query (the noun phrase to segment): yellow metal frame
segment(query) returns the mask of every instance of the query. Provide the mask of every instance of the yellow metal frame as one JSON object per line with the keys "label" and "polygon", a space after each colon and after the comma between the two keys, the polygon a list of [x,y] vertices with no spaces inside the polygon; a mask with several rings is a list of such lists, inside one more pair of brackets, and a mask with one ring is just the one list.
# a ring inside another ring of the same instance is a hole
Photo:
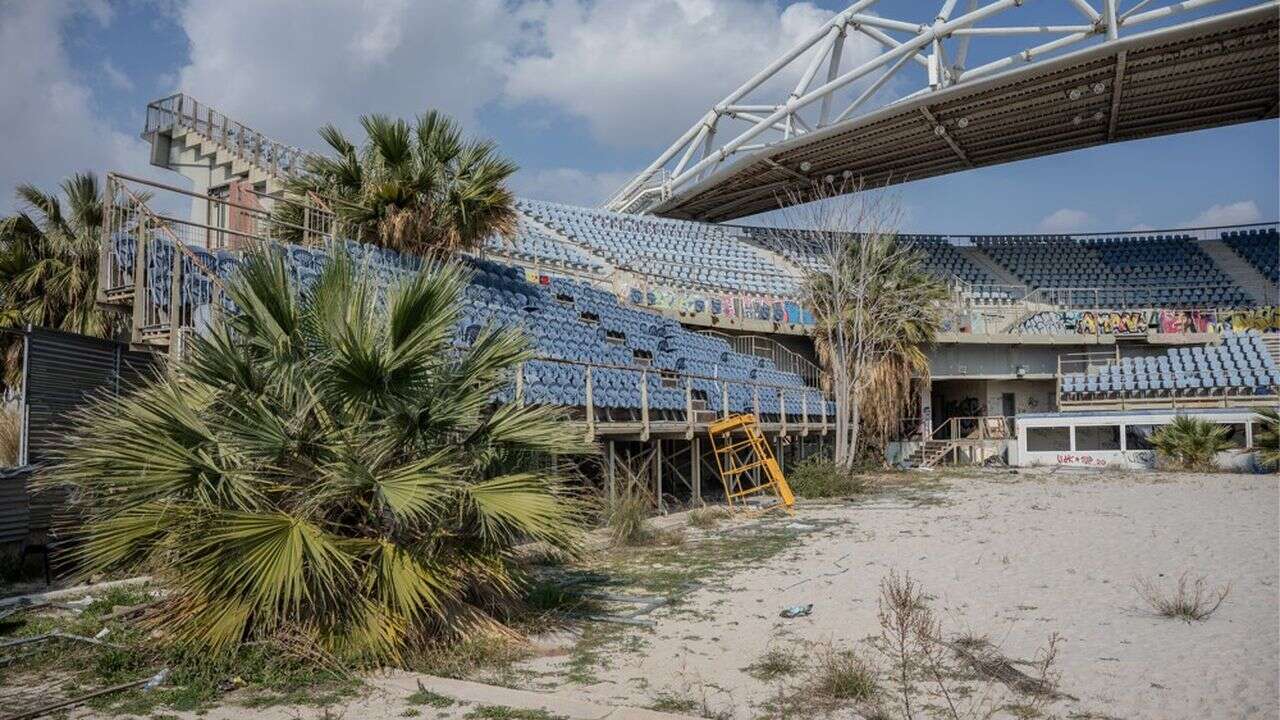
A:
{"label": "yellow metal frame", "polygon": [[[709,424],[708,431],[729,509],[738,512],[740,504],[745,509],[745,499],[751,496],[770,493],[780,501],[775,507],[782,507],[789,513],[793,512],[795,497],[770,447],[753,414],[740,414]],[[754,482],[751,472],[759,469],[763,476],[759,482]]]}

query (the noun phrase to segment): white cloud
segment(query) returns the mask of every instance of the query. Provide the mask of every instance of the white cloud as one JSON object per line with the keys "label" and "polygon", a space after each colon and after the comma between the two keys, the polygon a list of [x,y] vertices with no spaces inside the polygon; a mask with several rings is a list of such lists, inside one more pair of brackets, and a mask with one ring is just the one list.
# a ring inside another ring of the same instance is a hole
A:
{"label": "white cloud", "polygon": [[1227,204],[1216,204],[1203,211],[1187,224],[1192,227],[1204,227],[1251,223],[1258,222],[1261,216],[1259,209],[1253,200],[1239,201]]}
{"label": "white cloud", "polygon": [[190,40],[190,61],[177,78],[178,88],[255,128],[288,142],[314,148],[320,145],[315,130],[326,122],[354,130],[359,114],[378,112],[410,117],[431,108],[442,109],[470,126],[479,107],[496,99],[502,90],[504,66],[521,28],[501,0],[442,0],[351,3],[347,0],[289,0],[265,3],[254,0],[192,0],[181,12],[179,20]]}
{"label": "white cloud", "polygon": [[1085,211],[1067,208],[1062,208],[1043,218],[1038,225],[1039,231],[1047,233],[1070,233],[1084,230],[1092,220],[1091,216]]}
{"label": "white cloud", "polygon": [[108,125],[95,110],[91,91],[75,77],[65,50],[61,31],[65,23],[83,12],[104,27],[113,20],[110,8],[104,3],[41,2],[37,3],[0,3],[0,66],[6,70],[0,77],[0,172],[0,213],[7,213],[17,206],[12,194],[15,185],[27,181],[49,190],[71,173],[86,170],[102,171],[116,169],[137,173],[146,172],[148,157],[144,144],[131,133],[122,132]]}
{"label": "white cloud", "polygon": [[[832,13],[807,2],[789,4],[779,12],[778,3],[759,0],[601,0],[592,4],[573,0],[550,0],[533,23],[540,36],[535,52],[515,59],[506,87],[506,97],[513,102],[544,102],[584,118],[596,139],[620,147],[646,147],[672,141],[710,107],[767,64],[818,28]],[[873,42],[855,33],[845,42],[843,67],[852,67],[871,55]],[[788,82],[783,79],[769,89],[791,87],[803,68],[803,59]]]}
{"label": "white cloud", "polygon": [[561,167],[520,172],[513,180],[513,189],[517,196],[576,205],[595,206],[600,204],[632,177],[635,173],[615,172],[588,172],[572,168]]}
{"label": "white cloud", "polygon": [[116,67],[110,60],[105,60],[102,66],[102,71],[108,83],[117,89],[128,92],[134,90],[134,84],[127,74]]}

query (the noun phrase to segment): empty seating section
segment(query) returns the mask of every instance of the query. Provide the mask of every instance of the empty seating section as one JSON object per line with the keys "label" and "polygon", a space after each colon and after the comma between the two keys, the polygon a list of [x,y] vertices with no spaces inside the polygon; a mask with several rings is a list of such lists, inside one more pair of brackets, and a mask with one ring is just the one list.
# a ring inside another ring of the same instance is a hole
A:
{"label": "empty seating section", "polygon": [[1280,233],[1275,228],[1265,230],[1233,231],[1223,233],[1222,238],[1232,249],[1248,261],[1265,277],[1273,283],[1280,283]]}
{"label": "empty seating section", "polygon": [[1223,273],[1189,236],[1154,236],[1089,238],[1030,236],[982,236],[974,238],[976,245],[1033,289],[1080,289],[1056,299],[1066,304],[1099,308],[1132,307],[1202,308],[1246,306],[1249,297]]}
{"label": "empty seating section", "polygon": [[550,265],[576,271],[597,274],[604,270],[604,266],[597,260],[577,247],[566,243],[548,233],[521,215],[519,219],[516,234],[511,238],[492,237],[485,245],[488,250],[506,255],[518,260],[543,265]]}
{"label": "empty seating section", "polygon": [[626,215],[602,210],[574,207],[537,201],[521,200],[516,203],[519,210],[571,240],[588,248],[616,266],[675,284],[779,296],[794,296],[798,289],[796,279],[753,245],[744,242],[726,226],[645,216]]}
{"label": "empty seating section", "polygon": [[[950,283],[959,280],[966,284],[978,286],[994,286],[1000,282],[985,269],[972,262],[943,236],[935,235],[899,235],[899,241],[922,252],[924,269],[936,277]],[[798,266],[810,271],[821,270],[823,257],[828,251],[825,244],[807,233],[790,230],[783,232],[770,228],[747,228],[742,229],[751,240],[776,253]],[[993,289],[981,290],[985,295],[982,299],[1003,299],[1008,297],[1008,293]],[[850,242],[855,237],[851,233]]]}
{"label": "empty seating section", "polygon": [[[833,412],[816,389],[807,387],[798,375],[778,370],[772,360],[734,352],[723,339],[688,331],[676,322],[646,311],[621,305],[612,293],[582,282],[541,276],[546,282],[529,282],[523,269],[483,260],[470,260],[476,272],[464,292],[455,343],[468,346],[488,326],[518,326],[529,336],[540,359],[527,363],[523,384],[524,402],[579,407],[586,406],[586,366],[592,365],[593,407],[623,413],[640,413],[642,377],[649,410],[684,420],[690,389],[699,406],[721,413],[726,399],[731,412],[756,412],[767,418],[776,418],[784,411],[795,422],[807,416],[814,421]],[[179,312],[187,319],[214,300],[214,289],[205,269],[227,279],[240,261],[237,253],[189,248],[195,259],[182,252]],[[164,237],[150,239],[145,274],[147,316],[169,323],[175,247]],[[420,268],[419,258],[345,240],[334,245],[357,263],[366,266],[384,289]],[[291,278],[305,292],[318,277],[332,249],[281,244]],[[122,234],[114,237],[110,251],[119,263],[138,251],[136,239]],[[515,392],[513,383],[501,395],[509,401]],[[224,307],[234,313],[232,303],[223,297]],[[385,292],[376,299],[385,303]]]}
{"label": "empty seating section", "polygon": [[1063,401],[1105,401],[1125,399],[1218,397],[1229,396],[1273,396],[1280,385],[1280,369],[1257,333],[1226,335],[1221,343],[1202,346],[1171,348],[1164,355],[1124,358],[1118,362],[1084,372],[1063,373],[1061,388]]}

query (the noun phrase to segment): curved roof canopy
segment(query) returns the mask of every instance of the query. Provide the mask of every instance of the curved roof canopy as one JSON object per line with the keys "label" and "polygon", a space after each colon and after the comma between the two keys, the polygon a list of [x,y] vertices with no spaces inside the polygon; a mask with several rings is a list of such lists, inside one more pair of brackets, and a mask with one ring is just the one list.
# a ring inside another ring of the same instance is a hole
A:
{"label": "curved roof canopy", "polygon": [[[987,19],[1022,5],[1022,0],[996,0],[951,19],[956,0],[946,0],[933,25],[915,25],[862,14],[874,0],[862,0],[831,19],[820,31],[722,101],[607,203],[610,209],[718,222],[775,209],[826,179],[857,178],[864,186],[875,187],[1097,145],[1277,117],[1280,100],[1280,3],[1275,0],[1142,33],[1124,34],[1123,30],[1213,4],[1216,0],[1187,0],[1152,9],[1143,1],[1121,15],[1111,0],[1098,11],[1086,0],[1062,0],[1080,13],[1081,25],[1011,27],[985,26]],[[991,36],[1007,39],[1026,35],[1055,38],[968,70],[964,66],[971,40]],[[929,85],[895,102],[857,114],[895,73],[914,62],[924,67]],[[743,105],[743,98],[765,86],[789,63],[808,59],[795,90],[777,104]],[[854,32],[867,34],[888,49],[849,71],[840,67],[842,38]],[[1067,46],[1092,40],[1095,44],[1066,54],[1054,53]],[[810,89],[823,69],[829,81]],[[844,109],[841,92],[857,95]],[[888,32],[913,33],[903,41]]]}

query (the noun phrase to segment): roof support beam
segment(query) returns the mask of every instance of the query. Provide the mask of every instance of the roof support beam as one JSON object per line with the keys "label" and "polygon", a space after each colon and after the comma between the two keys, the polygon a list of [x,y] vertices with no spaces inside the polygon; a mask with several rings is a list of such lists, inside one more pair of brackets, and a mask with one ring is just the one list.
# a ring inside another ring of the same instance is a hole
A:
{"label": "roof support beam", "polygon": [[952,150],[966,165],[971,167],[972,163],[963,149],[951,136],[944,126],[940,123],[928,108],[921,106],[920,112],[933,128],[936,136],[940,137],[949,145]]}
{"label": "roof support beam", "polygon": [[1115,74],[1112,85],[1112,92],[1109,123],[1107,137],[1108,141],[1114,140],[1120,111],[1127,60],[1127,51],[1122,51],[1117,54]]}

